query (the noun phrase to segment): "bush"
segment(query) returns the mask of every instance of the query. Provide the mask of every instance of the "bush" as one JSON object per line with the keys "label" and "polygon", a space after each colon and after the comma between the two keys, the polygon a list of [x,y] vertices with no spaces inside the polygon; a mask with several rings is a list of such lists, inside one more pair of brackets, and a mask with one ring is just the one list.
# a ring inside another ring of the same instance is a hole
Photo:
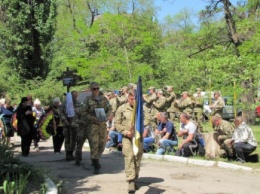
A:
{"label": "bush", "polygon": [[[9,146],[8,142],[4,141],[0,141],[0,159],[1,157],[0,164],[0,193],[10,194],[17,193],[15,194],[29,193],[29,190],[40,190],[40,188],[41,184],[44,183],[44,177],[42,173],[36,170],[31,166],[21,161],[17,158],[14,156],[13,152]],[[28,183],[30,182],[36,182],[36,184],[29,184],[31,185],[29,186],[34,185],[39,188],[34,188],[28,187]]]}

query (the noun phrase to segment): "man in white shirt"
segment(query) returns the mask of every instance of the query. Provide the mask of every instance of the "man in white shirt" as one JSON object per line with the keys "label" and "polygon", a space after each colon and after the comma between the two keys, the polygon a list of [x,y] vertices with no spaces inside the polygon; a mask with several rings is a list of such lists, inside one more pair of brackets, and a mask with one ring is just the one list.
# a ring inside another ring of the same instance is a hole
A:
{"label": "man in white shirt", "polygon": [[179,131],[177,136],[179,137],[183,137],[184,140],[182,142],[179,146],[178,150],[176,151],[176,155],[180,155],[185,157],[189,157],[193,155],[193,153],[192,146],[197,144],[196,143],[195,141],[196,131],[197,127],[195,123],[190,120],[190,116],[186,113],[182,113],[180,116],[181,126],[180,131]]}
{"label": "man in white shirt", "polygon": [[244,163],[245,162],[245,158],[251,154],[255,150],[257,146],[257,142],[255,138],[251,128],[245,123],[242,117],[239,116],[235,118],[234,122],[236,127],[232,137],[232,141],[231,143],[233,144],[234,150],[237,156],[237,161]]}

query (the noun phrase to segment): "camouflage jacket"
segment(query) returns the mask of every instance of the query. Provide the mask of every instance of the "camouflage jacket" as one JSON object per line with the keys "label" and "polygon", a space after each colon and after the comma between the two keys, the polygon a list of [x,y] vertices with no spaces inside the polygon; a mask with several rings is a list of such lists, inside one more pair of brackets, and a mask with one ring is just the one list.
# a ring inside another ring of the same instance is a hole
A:
{"label": "camouflage jacket", "polygon": [[127,95],[121,95],[123,96],[118,96],[116,97],[117,101],[118,107],[123,104],[127,102]]}
{"label": "camouflage jacket", "polygon": [[200,95],[199,95],[195,97],[194,98],[194,112],[198,112],[202,113],[203,111],[204,97]]}
{"label": "camouflage jacket", "polygon": [[222,97],[220,97],[214,102],[213,107],[213,111],[222,111],[225,105],[225,103]]}
{"label": "camouflage jacket", "polygon": [[176,112],[176,108],[177,109],[174,104],[175,104],[174,100],[176,99],[176,94],[173,92],[171,92],[169,97],[166,97],[166,103],[167,101],[166,106],[167,112]]}
{"label": "camouflage jacket", "polygon": [[110,103],[112,109],[112,113],[114,113],[114,115],[117,109],[117,100],[114,96],[113,98],[109,99],[109,103]]}
{"label": "camouflage jacket", "polygon": [[215,132],[216,130],[219,134],[220,135],[226,138],[227,140],[227,138],[231,138],[234,131],[234,127],[235,129],[234,125],[233,125],[229,122],[225,120],[222,120],[219,126],[215,126],[214,129]]}
{"label": "camouflage jacket", "polygon": [[152,104],[156,99],[156,94],[155,93],[151,95],[145,95],[143,99],[145,103],[145,105],[147,108],[151,108]]}
{"label": "camouflage jacket", "polygon": [[187,97],[188,98],[182,99],[177,103],[177,104],[180,110],[180,112],[192,113],[192,102],[191,98]]}
{"label": "camouflage jacket", "polygon": [[115,119],[115,127],[119,133],[120,132],[123,136],[126,136],[127,132],[129,131],[131,126],[132,126],[133,108],[133,107],[130,106],[129,103],[124,103],[126,104],[121,105],[116,112]]}
{"label": "camouflage jacket", "polygon": [[[95,98],[96,97],[91,96],[87,98],[86,99],[83,104],[83,113],[82,117],[84,117],[84,118],[88,123],[93,124],[98,124],[99,122],[99,121],[96,114],[95,109],[96,108],[104,108],[105,113],[107,119],[110,114],[111,114],[112,110],[111,106],[109,102],[105,96],[101,95],[99,95],[99,96]],[[105,124],[105,121],[104,122]]]}
{"label": "camouflage jacket", "polygon": [[165,110],[166,98],[164,96],[160,96],[160,97],[156,99],[157,100],[153,102],[152,109],[153,115],[154,115],[158,112],[165,112]]}

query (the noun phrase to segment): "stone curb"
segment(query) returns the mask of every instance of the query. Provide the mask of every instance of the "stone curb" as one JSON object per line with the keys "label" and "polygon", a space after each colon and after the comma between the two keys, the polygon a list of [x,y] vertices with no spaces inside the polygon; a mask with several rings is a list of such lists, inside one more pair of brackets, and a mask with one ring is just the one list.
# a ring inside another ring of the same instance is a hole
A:
{"label": "stone curb", "polygon": [[237,170],[241,170],[252,171],[253,169],[254,168],[242,166],[234,164],[232,164],[224,162],[219,161],[217,165],[218,167],[225,168],[229,168]]}

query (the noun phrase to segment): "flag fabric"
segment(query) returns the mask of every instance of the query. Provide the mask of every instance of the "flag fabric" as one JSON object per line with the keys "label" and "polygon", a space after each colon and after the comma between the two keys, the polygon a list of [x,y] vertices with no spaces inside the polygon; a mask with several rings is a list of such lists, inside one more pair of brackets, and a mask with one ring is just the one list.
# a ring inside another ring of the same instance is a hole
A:
{"label": "flag fabric", "polygon": [[69,93],[67,93],[66,98],[66,108],[67,116],[70,118],[75,116],[75,113],[73,103],[72,95],[69,91]]}
{"label": "flag fabric", "polygon": [[135,93],[135,97],[134,114],[134,126],[135,128],[133,136],[133,152],[136,157],[139,151],[139,143],[142,143],[142,141],[140,141],[143,137],[142,138],[144,127],[144,120],[143,109],[142,84],[142,80],[140,76],[139,76],[137,85],[137,89]]}

